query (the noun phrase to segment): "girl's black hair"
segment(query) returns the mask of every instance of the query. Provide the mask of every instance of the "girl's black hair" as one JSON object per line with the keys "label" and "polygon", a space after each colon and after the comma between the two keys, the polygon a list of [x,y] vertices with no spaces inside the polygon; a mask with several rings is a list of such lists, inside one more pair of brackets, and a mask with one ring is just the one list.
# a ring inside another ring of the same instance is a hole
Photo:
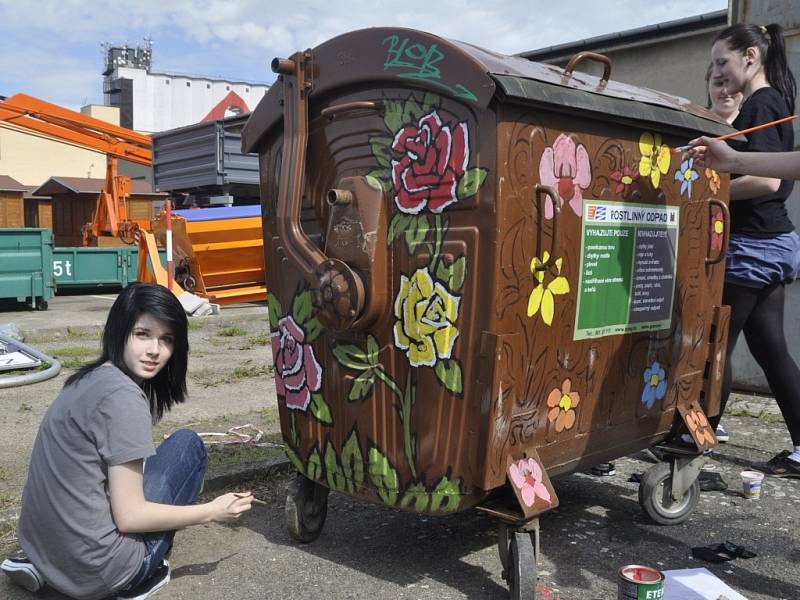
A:
{"label": "girl's black hair", "polygon": [[796,81],[788,65],[782,27],[777,24],[762,26],[747,24],[736,24],[726,28],[717,35],[714,41],[725,40],[730,50],[743,52],[750,47],[755,47],[759,49],[761,58],[769,84],[782,94],[787,103],[790,112],[794,113],[796,94]]}
{"label": "girl's black hair", "polygon": [[104,329],[102,341],[102,355],[96,360],[82,367],[67,379],[65,387],[78,381],[105,362],[110,362],[126,374],[132,376],[124,362],[125,347],[136,323],[142,315],[147,314],[167,324],[174,338],[173,352],[165,367],[153,378],[142,383],[142,388],[150,403],[150,411],[154,422],[160,420],[165,411],[169,411],[174,404],[184,402],[186,395],[186,377],[189,347],[187,318],[183,307],[174,295],[164,287],[151,284],[135,283],[124,288],[111,307]]}

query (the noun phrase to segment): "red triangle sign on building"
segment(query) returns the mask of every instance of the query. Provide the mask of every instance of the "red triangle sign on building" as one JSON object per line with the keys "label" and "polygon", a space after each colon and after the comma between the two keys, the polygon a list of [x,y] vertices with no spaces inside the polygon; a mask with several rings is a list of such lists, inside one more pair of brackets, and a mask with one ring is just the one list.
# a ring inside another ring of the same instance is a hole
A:
{"label": "red triangle sign on building", "polygon": [[212,109],[200,122],[214,121],[237,114],[251,112],[245,101],[234,91],[230,91],[220,102],[215,105]]}

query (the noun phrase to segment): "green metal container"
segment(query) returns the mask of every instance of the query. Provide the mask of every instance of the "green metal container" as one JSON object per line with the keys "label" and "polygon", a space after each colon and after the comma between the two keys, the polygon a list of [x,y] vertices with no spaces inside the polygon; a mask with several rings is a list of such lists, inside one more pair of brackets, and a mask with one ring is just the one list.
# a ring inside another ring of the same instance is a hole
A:
{"label": "green metal container", "polygon": [[[136,280],[138,264],[138,248],[129,246],[117,247],[70,247],[56,248],[53,253],[52,267],[58,289],[63,290],[78,288],[105,287],[124,287]],[[160,251],[161,265],[166,265],[165,251]]]}
{"label": "green metal container", "polygon": [[39,228],[0,229],[0,299],[11,299],[29,304],[33,308],[45,311],[55,291],[55,281],[52,268],[53,254],[53,234],[49,229]]}

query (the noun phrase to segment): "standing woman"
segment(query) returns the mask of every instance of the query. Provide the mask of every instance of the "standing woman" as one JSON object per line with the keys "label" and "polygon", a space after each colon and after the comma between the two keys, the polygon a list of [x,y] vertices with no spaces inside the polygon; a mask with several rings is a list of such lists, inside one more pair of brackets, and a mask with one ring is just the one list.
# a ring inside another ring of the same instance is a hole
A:
{"label": "standing woman", "polygon": [[[717,426],[730,393],[732,376],[730,358],[740,333],[744,333],[750,351],[763,370],[788,427],[794,449],[780,453],[765,463],[755,463],[754,467],[771,475],[800,477],[800,370],[788,352],[783,329],[786,284],[794,280],[799,266],[800,240],[787,213],[785,202],[794,185],[790,181],[746,175],[733,175],[730,187],[731,236],[727,259],[723,303],[731,306],[731,319],[720,415],[710,420],[713,427]],[[738,24],[727,28],[718,35],[712,48],[712,80],[721,80],[729,96],[741,92],[744,98],[739,114],[731,125],[737,129],[744,129],[794,114],[796,82],[788,67],[781,26],[774,24],[766,26]],[[742,150],[753,152],[783,152],[794,149],[792,124],[783,124],[750,133]]]}
{"label": "standing woman", "polygon": [[708,99],[708,108],[717,115],[730,124],[734,121],[739,114],[740,106],[742,102],[742,94],[739,92],[729,95],[721,78],[712,78],[713,64],[709,64],[706,76]]}
{"label": "standing woman", "polygon": [[251,507],[251,494],[226,494],[206,504],[196,505],[208,458],[200,437],[190,430],[178,430],[155,450],[152,439],[152,423],[185,398],[188,349],[187,320],[181,304],[165,287],[134,283],[123,290],[112,306],[104,329],[101,357],[72,374],[42,420],[32,453],[27,483],[24,488],[18,534],[23,553],[2,562],[2,569],[13,581],[31,591],[39,591],[45,584],[73,598],[91,600],[109,597],[143,599],[169,582],[169,565],[165,558],[170,551],[175,530],[194,524],[233,521]]}

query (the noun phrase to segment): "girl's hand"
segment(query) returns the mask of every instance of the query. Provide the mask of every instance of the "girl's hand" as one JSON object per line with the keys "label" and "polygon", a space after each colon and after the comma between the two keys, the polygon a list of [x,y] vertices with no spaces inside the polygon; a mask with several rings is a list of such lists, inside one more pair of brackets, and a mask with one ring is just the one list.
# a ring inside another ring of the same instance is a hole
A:
{"label": "girl's hand", "polygon": [[706,137],[700,137],[689,142],[692,147],[688,151],[688,155],[693,158],[699,166],[704,166],[721,171],[728,172],[735,171],[736,167],[736,160],[739,155],[739,153],[732,149],[726,142]]}
{"label": "girl's hand", "polygon": [[228,493],[218,497],[209,503],[212,513],[211,520],[219,523],[232,522],[238,520],[242,513],[250,510],[252,506],[253,496],[252,492],[244,493]]}

